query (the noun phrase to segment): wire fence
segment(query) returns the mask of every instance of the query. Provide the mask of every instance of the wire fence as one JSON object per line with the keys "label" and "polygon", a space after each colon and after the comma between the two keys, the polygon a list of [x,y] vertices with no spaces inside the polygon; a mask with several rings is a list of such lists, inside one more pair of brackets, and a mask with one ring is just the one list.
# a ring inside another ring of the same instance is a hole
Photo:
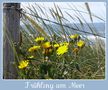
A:
{"label": "wire fence", "polygon": [[[53,23],[57,25],[61,25],[60,23],[53,21],[45,18],[39,17],[41,16],[31,14],[27,12],[23,9],[17,9],[17,11],[19,11],[21,15],[21,17],[25,17],[25,15],[27,15],[35,17],[45,21]],[[106,37],[95,33],[84,31],[83,31],[78,28],[77,29],[73,27],[67,26],[69,25],[62,24],[62,27],[63,26],[70,29],[74,31],[79,31],[79,32],[88,34],[100,37],[104,38]]]}

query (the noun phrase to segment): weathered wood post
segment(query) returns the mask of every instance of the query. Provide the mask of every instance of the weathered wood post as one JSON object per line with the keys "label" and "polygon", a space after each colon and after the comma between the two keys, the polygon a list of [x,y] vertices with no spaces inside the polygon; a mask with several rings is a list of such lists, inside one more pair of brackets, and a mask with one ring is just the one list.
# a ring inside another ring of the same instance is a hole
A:
{"label": "weathered wood post", "polygon": [[16,68],[14,64],[15,59],[15,55],[14,51],[10,42],[11,40],[13,43],[17,43],[19,42],[19,38],[20,30],[19,32],[20,28],[20,14],[17,10],[19,7],[20,9],[20,3],[4,3],[3,6],[3,20],[4,24],[3,22],[4,25],[3,34],[4,32],[3,36],[4,34],[3,39],[3,78],[6,79],[13,79],[17,78],[17,72]]}

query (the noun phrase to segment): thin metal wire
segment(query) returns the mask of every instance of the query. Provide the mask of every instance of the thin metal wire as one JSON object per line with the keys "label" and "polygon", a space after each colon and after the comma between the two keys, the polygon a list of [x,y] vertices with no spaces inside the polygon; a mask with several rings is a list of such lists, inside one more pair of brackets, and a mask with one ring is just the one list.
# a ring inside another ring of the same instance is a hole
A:
{"label": "thin metal wire", "polygon": [[[19,9],[16,8],[16,10],[17,10],[21,13],[21,17],[23,15],[24,17],[26,13],[27,14],[34,17],[41,19],[45,21],[53,23],[58,25],[62,25],[60,23],[52,21],[53,20],[49,20],[38,16],[28,13],[23,9],[19,8],[21,9],[17,8]],[[62,24],[64,25],[63,26],[73,30],[76,31],[78,31],[84,33],[89,34],[100,37],[104,38],[106,37],[98,34],[96,34],[89,32],[84,31],[71,27],[67,25]]]}

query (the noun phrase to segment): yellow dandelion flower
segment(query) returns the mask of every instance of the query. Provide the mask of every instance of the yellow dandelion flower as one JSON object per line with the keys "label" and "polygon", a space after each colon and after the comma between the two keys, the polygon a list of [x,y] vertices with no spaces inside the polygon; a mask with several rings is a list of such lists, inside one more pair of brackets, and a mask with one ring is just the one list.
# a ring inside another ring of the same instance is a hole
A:
{"label": "yellow dandelion flower", "polygon": [[75,35],[70,35],[70,38],[73,39],[78,39],[79,38],[79,34],[73,34]]}
{"label": "yellow dandelion flower", "polygon": [[28,66],[29,62],[28,60],[23,60],[19,62],[19,64],[18,68],[21,69],[26,68]]}
{"label": "yellow dandelion flower", "polygon": [[60,46],[57,50],[57,54],[60,55],[61,55],[67,52],[68,50],[68,48],[65,44],[64,46]]}
{"label": "yellow dandelion flower", "polygon": [[46,43],[42,44],[42,47],[45,48],[50,48],[51,46],[50,42],[44,42]]}
{"label": "yellow dandelion flower", "polygon": [[57,48],[61,45],[58,44],[54,44],[54,47]]}
{"label": "yellow dandelion flower", "polygon": [[65,46],[63,45],[67,46],[70,44],[67,42],[63,42],[59,44],[61,45],[59,46]]}
{"label": "yellow dandelion flower", "polygon": [[81,48],[85,45],[85,42],[81,40],[77,42],[77,46]]}
{"label": "yellow dandelion flower", "polygon": [[37,42],[45,40],[44,39],[44,37],[37,37],[35,40]]}
{"label": "yellow dandelion flower", "polygon": [[65,42],[62,44],[68,46],[70,44],[67,42]]}
{"label": "yellow dandelion flower", "polygon": [[32,46],[34,47],[30,47],[28,50],[28,52],[32,52],[36,50],[40,49],[40,46]]}

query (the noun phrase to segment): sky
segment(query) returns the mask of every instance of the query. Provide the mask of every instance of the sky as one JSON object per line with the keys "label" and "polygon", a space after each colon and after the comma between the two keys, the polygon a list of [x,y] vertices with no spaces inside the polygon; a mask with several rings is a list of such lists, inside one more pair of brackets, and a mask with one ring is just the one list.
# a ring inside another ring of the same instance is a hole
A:
{"label": "sky", "polygon": [[[50,18],[50,19],[54,21],[54,20],[51,15],[49,11],[49,7],[50,9],[53,8],[54,8],[54,3],[62,10],[63,14],[66,19],[70,20],[70,22],[74,22],[78,23],[79,21],[78,19],[72,20],[72,18],[68,17],[70,16],[66,14],[66,12],[73,16],[75,18],[77,17],[75,16],[82,17],[83,15],[83,18],[79,18],[84,22],[83,19],[84,18],[88,23],[92,23],[91,22],[90,16],[86,13],[88,13],[86,6],[85,7],[85,2],[36,2],[36,4],[43,8],[44,8],[45,12],[47,12],[47,13]],[[90,2],[88,3],[91,11],[93,15],[97,16],[104,20],[105,22],[106,20],[106,4],[103,2]],[[29,5],[35,5],[35,3],[31,2],[30,3],[26,2],[22,2],[24,3],[21,3],[21,7],[23,8],[25,7],[29,7]],[[93,22],[95,23],[99,23],[103,22],[103,21],[95,17],[93,17]],[[75,10],[79,10],[80,12],[80,14],[75,12],[77,11]],[[44,14],[43,16],[42,14],[40,15],[44,18],[46,18]],[[41,13],[40,11],[37,12]],[[28,10],[26,9],[25,9],[26,11]]]}

